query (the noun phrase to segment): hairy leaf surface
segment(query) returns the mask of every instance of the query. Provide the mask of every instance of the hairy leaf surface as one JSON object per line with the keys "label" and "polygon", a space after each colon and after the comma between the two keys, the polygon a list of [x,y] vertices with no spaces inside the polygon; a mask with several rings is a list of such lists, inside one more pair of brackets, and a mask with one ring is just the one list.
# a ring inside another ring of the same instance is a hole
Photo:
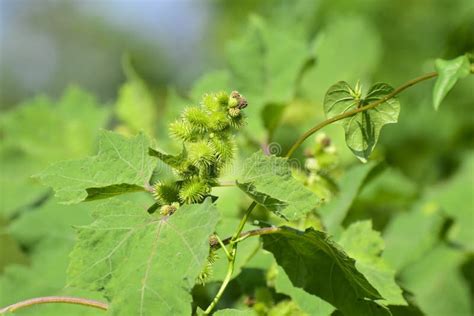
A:
{"label": "hairy leaf surface", "polygon": [[435,63],[435,67],[438,73],[438,77],[435,84],[433,91],[433,104],[436,111],[439,107],[439,106],[443,100],[459,79],[461,79],[469,75],[470,71],[470,63],[468,57],[464,55],[451,60],[436,59]]}
{"label": "hairy leaf surface", "polygon": [[237,181],[238,187],[257,202],[272,212],[289,220],[295,220],[300,218],[313,209],[318,205],[319,199],[310,191],[299,182],[292,177],[290,167],[287,159],[274,156],[266,156],[261,152],[257,152],[244,161],[244,169]]}
{"label": "hairy leaf surface", "polygon": [[209,199],[202,204],[184,205],[174,215],[162,217],[148,214],[142,205],[112,199],[93,212],[96,219],[93,224],[78,228],[78,241],[71,255],[71,261],[68,273],[70,285],[103,292],[107,297],[111,298],[111,312],[115,315],[190,315],[192,298],[189,293],[204,265],[209,251],[209,237],[214,231],[218,218],[218,212]]}
{"label": "hairy leaf surface", "polygon": [[38,175],[43,184],[53,187],[58,198],[64,203],[77,203],[87,199],[93,199],[104,198],[125,193],[143,190],[151,177],[155,163],[154,159],[148,155],[148,149],[150,142],[146,136],[142,134],[129,138],[107,131],[102,131],[99,141],[99,152],[96,156],[83,159],[65,161],[54,164]]}
{"label": "hairy leaf surface", "polygon": [[356,268],[355,261],[346,255],[344,251],[323,232],[317,231],[310,228],[303,232],[284,227],[278,233],[262,236],[265,249],[273,253],[278,263],[285,271],[294,286],[302,289],[311,294],[316,295],[328,302],[345,314],[357,316],[376,315],[389,315],[389,311],[374,302],[383,298],[379,293]]}
{"label": "hairy leaf surface", "polygon": [[[386,124],[397,122],[400,109],[400,104],[396,98],[392,98],[385,101],[376,107],[356,114],[341,120],[345,133],[346,142],[348,146],[352,151],[361,161],[366,162],[373,150],[378,140],[382,127]],[[369,90],[365,98],[358,98],[356,91],[353,90],[348,83],[341,81],[330,87],[326,94],[324,101],[324,107],[327,118],[331,118],[382,99],[393,91],[392,87],[384,83],[379,83],[372,86]]]}

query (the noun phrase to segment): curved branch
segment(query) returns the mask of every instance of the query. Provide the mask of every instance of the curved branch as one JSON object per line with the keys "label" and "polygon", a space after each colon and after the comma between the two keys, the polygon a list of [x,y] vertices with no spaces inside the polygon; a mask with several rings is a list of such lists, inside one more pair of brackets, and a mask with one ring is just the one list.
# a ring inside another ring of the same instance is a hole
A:
{"label": "curved branch", "polygon": [[108,308],[108,304],[92,300],[81,298],[74,297],[56,296],[50,296],[46,297],[42,297],[34,298],[15,303],[0,309],[0,315],[9,312],[13,312],[23,308],[32,306],[34,305],[52,303],[63,303],[81,305],[94,308],[100,309],[106,311]]}
{"label": "curved branch", "polygon": [[326,120],[316,125],[301,136],[297,140],[292,146],[284,157],[291,157],[297,148],[310,136],[321,129],[330,124],[343,119],[354,115],[361,112],[374,108],[390,99],[394,97],[406,89],[418,83],[438,76],[438,72],[432,72],[411,80],[407,82],[401,86],[395,89],[389,94],[382,98],[376,101],[362,107],[337,115]]}

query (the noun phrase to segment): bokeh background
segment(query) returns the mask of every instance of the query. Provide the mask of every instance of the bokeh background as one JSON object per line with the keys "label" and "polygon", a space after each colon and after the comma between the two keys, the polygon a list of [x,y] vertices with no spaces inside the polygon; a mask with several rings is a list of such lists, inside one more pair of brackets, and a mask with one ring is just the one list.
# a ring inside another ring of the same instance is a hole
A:
{"label": "bokeh background", "polygon": [[[127,134],[143,130],[158,138],[159,146],[170,151],[177,147],[167,136],[166,126],[187,105],[196,103],[204,92],[237,89],[249,98],[249,123],[239,141],[241,156],[276,142],[284,152],[299,134],[324,118],[322,103],[326,89],[338,80],[345,80],[353,84],[359,79],[364,86],[381,81],[397,86],[412,78],[433,70],[435,58],[451,58],[474,51],[474,2],[470,0],[443,0],[391,1],[371,0],[227,1],[159,0],[155,1],[85,0],[64,1],[28,0],[0,0],[0,131],[1,143],[0,190],[0,306],[33,296],[63,293],[68,255],[75,236],[70,226],[90,222],[85,205],[67,207],[56,204],[50,192],[30,177],[55,161],[81,157],[95,153],[97,130],[103,127]],[[371,218],[375,228],[383,233],[387,243],[387,257],[399,272],[398,277],[415,297],[417,308],[409,311],[415,315],[421,311],[429,315],[473,315],[474,262],[473,247],[474,80],[471,76],[458,84],[448,96],[439,111],[432,111],[432,82],[423,83],[403,93],[400,99],[402,106],[399,123],[384,127],[373,159],[383,160],[384,169],[373,176],[352,204],[345,223]],[[342,170],[358,163],[345,145],[342,127],[331,126],[325,130],[337,148]],[[236,294],[223,300],[230,307],[243,296],[235,282]],[[229,212],[237,216],[241,205],[234,203]],[[231,200],[242,197],[228,196],[221,205],[224,209]],[[426,274],[420,273],[434,262],[438,264]],[[44,310],[53,315],[62,311]],[[304,158],[302,149],[296,157]],[[409,315],[406,309],[399,315]]]}

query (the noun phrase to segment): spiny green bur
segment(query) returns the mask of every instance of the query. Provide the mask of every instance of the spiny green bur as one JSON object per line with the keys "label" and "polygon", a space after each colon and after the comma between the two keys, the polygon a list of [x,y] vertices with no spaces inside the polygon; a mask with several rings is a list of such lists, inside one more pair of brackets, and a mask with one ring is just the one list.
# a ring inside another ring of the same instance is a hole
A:
{"label": "spiny green bur", "polygon": [[169,183],[159,182],[154,185],[154,196],[158,204],[162,205],[161,212],[169,214],[171,204],[176,211],[176,203],[182,204],[201,203],[209,194],[212,186],[215,185],[222,169],[233,160],[236,147],[233,132],[243,126],[245,121],[242,111],[247,105],[247,101],[238,92],[234,91],[229,95],[224,92],[204,95],[199,106],[194,106],[186,108],[179,119],[169,125],[170,136],[183,142],[183,148],[181,153],[175,156],[162,153],[156,150],[150,149],[150,154],[157,157],[170,166],[179,178],[178,181]]}

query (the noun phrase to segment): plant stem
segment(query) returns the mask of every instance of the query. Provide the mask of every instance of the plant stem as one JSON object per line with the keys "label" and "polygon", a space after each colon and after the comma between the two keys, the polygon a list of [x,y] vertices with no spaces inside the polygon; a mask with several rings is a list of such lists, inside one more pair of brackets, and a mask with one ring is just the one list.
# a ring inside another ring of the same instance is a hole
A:
{"label": "plant stem", "polygon": [[[251,230],[244,232],[240,233],[240,235],[234,241],[234,243],[238,243],[248,238],[248,237],[265,235],[279,232],[281,229],[280,227],[272,226],[271,227],[267,227]],[[218,249],[223,247],[224,246],[229,244],[232,238],[233,237],[229,237],[219,242],[214,242],[210,244],[210,246],[217,250]]]}
{"label": "plant stem", "polygon": [[242,218],[236,231],[232,237],[230,242],[232,243],[238,238],[242,231],[251,213],[256,206],[257,204],[254,200],[248,208],[243,218]]}
{"label": "plant stem", "polygon": [[99,309],[106,311],[108,308],[108,304],[92,300],[74,297],[50,296],[46,297],[41,297],[30,299],[15,303],[4,308],[0,309],[0,315],[9,312],[14,312],[22,308],[29,307],[34,305],[52,303],[62,303],[82,305]]}
{"label": "plant stem", "polygon": [[412,86],[420,82],[436,77],[439,74],[436,72],[431,72],[411,80],[402,85],[395,89],[384,97],[376,101],[362,107],[337,115],[326,120],[316,125],[299,137],[289,150],[285,156],[286,157],[291,157],[297,148],[310,136],[321,129],[330,124],[354,115],[361,112],[374,108],[399,94],[399,93]]}
{"label": "plant stem", "polygon": [[[247,210],[244,216],[241,220],[237,229],[233,236],[230,239],[228,243],[232,246],[230,252],[226,252],[226,256],[228,253],[228,261],[227,272],[222,284],[214,298],[210,304],[207,308],[204,313],[206,315],[210,314],[219,301],[231,279],[234,271],[235,262],[237,251],[237,246],[238,244],[237,239],[239,239],[241,233],[251,213],[257,204],[254,200]],[[225,249],[225,246],[223,242],[218,240],[218,244]]]}
{"label": "plant stem", "polygon": [[222,248],[225,253],[227,258],[229,259],[227,260],[231,260],[232,256],[231,255],[227,249],[225,245],[218,235],[215,235],[216,240],[217,238],[218,246],[219,244],[220,248]]}
{"label": "plant stem", "polygon": [[210,305],[207,308],[204,312],[205,315],[209,315],[217,304],[218,303],[226,288],[231,279],[234,270],[236,253],[237,248],[237,244],[233,244],[232,247],[230,255],[231,255],[231,259],[229,259],[228,263],[227,272],[222,284]]}

